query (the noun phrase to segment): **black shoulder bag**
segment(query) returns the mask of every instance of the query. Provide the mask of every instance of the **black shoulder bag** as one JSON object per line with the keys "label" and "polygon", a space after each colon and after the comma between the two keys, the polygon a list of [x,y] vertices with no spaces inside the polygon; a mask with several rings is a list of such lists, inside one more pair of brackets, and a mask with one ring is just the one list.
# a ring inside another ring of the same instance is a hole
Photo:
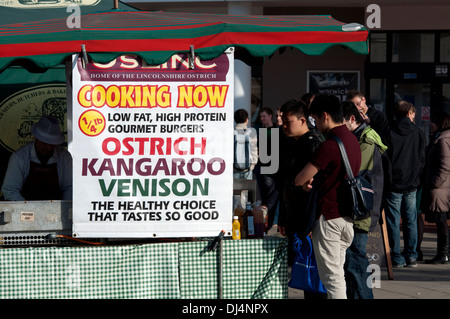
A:
{"label": "black shoulder bag", "polygon": [[339,147],[342,159],[347,173],[347,177],[344,185],[346,189],[347,198],[350,200],[352,211],[352,216],[353,220],[362,220],[368,218],[372,209],[373,205],[373,199],[374,193],[373,188],[370,182],[360,175],[354,177],[352,172],[344,145],[340,138],[334,135],[332,137],[337,143]]}

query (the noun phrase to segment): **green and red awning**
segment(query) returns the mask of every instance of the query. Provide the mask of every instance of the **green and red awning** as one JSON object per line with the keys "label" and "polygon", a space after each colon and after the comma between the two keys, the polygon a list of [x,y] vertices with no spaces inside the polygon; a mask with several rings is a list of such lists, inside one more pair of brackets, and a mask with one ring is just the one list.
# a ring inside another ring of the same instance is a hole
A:
{"label": "green and red awning", "polygon": [[88,55],[96,61],[105,63],[122,54],[135,54],[145,59],[148,64],[155,65],[163,63],[175,53],[189,52],[191,45],[195,50],[195,55],[202,59],[209,59],[217,57],[230,47],[244,48],[253,57],[270,56],[279,49],[285,47],[293,47],[309,55],[320,55],[332,46],[341,45],[349,48],[358,54],[368,54],[368,32],[365,28],[355,31],[342,31],[345,24],[327,16],[238,16],[214,14],[202,14],[115,10],[106,12],[93,13],[80,16],[81,28],[70,29],[67,25],[67,18],[55,19],[5,25],[0,27],[0,70],[17,60],[31,61],[41,68],[48,68],[62,63],[66,57],[81,51],[81,45],[85,45]]}

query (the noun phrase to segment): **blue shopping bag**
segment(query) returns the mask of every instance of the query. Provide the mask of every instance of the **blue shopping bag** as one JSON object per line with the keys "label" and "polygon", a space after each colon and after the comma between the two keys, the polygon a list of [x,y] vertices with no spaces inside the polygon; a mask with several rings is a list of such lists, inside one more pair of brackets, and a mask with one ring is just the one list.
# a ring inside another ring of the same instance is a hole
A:
{"label": "blue shopping bag", "polygon": [[291,275],[291,279],[288,283],[289,287],[309,292],[320,293],[326,293],[326,289],[321,281],[319,277],[315,256],[311,240],[309,236],[301,239],[295,234],[293,246],[296,254],[292,268]]}

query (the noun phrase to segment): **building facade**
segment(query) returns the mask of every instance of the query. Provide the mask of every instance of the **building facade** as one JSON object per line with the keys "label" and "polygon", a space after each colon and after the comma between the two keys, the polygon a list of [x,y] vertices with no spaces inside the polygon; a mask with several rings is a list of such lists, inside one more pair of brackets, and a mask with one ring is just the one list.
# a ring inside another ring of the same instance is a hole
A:
{"label": "building facade", "polygon": [[[253,114],[258,105],[276,108],[288,99],[296,97],[313,90],[318,90],[317,83],[327,78],[329,86],[322,91],[343,95],[347,89],[356,87],[364,93],[369,103],[387,114],[392,121],[392,105],[400,98],[408,100],[416,106],[416,123],[427,130],[430,113],[436,110],[445,110],[450,113],[450,77],[449,72],[450,58],[450,4],[445,0],[425,1],[421,0],[405,1],[401,0],[361,1],[304,0],[266,1],[201,1],[195,2],[179,0],[160,1],[148,0],[125,0],[127,4],[142,10],[156,10],[224,14],[255,15],[288,15],[325,14],[345,23],[355,22],[366,26],[370,31],[370,56],[361,56],[341,47],[334,47],[320,56],[308,56],[299,51],[288,48],[279,51],[260,65],[242,66],[241,74],[251,74],[251,80],[248,75],[245,93],[236,92],[236,109],[250,102]],[[329,81],[345,83],[336,89]],[[243,101],[239,100],[240,93],[247,95]],[[251,85],[251,95],[247,88]]]}

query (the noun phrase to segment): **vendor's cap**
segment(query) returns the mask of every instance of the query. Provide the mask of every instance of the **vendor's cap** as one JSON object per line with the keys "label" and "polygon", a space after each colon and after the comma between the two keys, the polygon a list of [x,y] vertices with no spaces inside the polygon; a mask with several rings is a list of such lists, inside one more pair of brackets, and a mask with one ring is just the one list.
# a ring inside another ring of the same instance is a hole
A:
{"label": "vendor's cap", "polygon": [[49,115],[43,115],[38,122],[34,124],[31,131],[35,138],[45,143],[53,145],[57,145],[61,144],[66,140],[60,128],[58,119],[56,117]]}

